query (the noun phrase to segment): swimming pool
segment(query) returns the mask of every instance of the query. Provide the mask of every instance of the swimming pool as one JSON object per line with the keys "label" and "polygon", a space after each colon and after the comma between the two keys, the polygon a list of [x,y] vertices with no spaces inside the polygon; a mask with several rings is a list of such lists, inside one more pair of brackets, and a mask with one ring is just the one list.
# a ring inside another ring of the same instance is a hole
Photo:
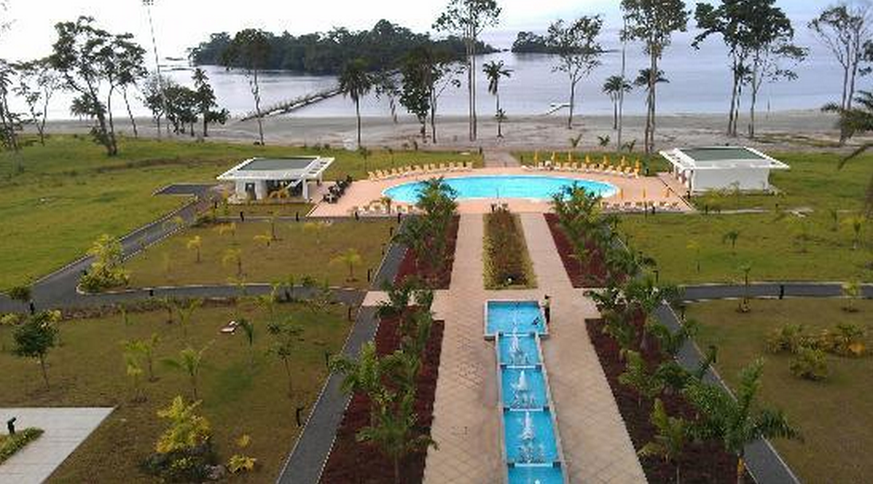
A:
{"label": "swimming pool", "polygon": [[[603,197],[608,197],[617,193],[617,188],[610,183],[597,181],[556,176],[500,175],[491,176],[476,176],[449,178],[444,179],[446,184],[456,190],[458,200],[511,198],[544,201],[550,200],[553,195],[565,187],[576,184],[587,191]],[[414,204],[418,199],[423,182],[408,182],[384,190],[383,194],[398,202]]]}

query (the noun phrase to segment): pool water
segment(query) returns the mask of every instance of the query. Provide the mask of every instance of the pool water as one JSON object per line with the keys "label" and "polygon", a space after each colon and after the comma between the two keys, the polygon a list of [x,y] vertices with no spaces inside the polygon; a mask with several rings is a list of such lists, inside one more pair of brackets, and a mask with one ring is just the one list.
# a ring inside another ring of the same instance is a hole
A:
{"label": "pool water", "polygon": [[545,466],[531,466],[517,465],[510,468],[508,472],[509,482],[512,484],[564,484],[564,480],[563,471],[561,467],[553,465]]}
{"label": "pool water", "polygon": [[[546,201],[565,187],[576,184],[588,192],[605,198],[617,194],[617,188],[610,183],[597,181],[554,176],[500,175],[492,176],[476,176],[449,178],[444,179],[445,183],[456,191],[458,200],[483,199],[501,199],[506,198],[527,199]],[[409,182],[386,189],[383,194],[398,202],[413,204],[417,202],[424,182]]]}
{"label": "pool water", "polygon": [[545,334],[548,330],[545,326],[538,302],[534,301],[488,301],[488,306],[486,336],[492,336],[498,333],[509,334],[516,332],[520,334],[527,333]]}
{"label": "pool water", "polygon": [[[504,368],[501,372],[501,378],[503,406],[515,409],[521,409],[540,408],[544,407],[548,404],[546,395],[547,393],[544,377],[542,371],[539,367],[522,369],[510,368]],[[520,376],[523,371],[528,389],[526,399],[517,395],[516,389],[517,389]]]}
{"label": "pool water", "polygon": [[535,339],[531,334],[517,334],[518,342],[518,348],[522,361],[516,361],[515,355],[513,355],[512,350],[513,335],[509,334],[505,334],[501,335],[497,342],[498,348],[498,363],[506,365],[535,365],[540,363],[540,357],[538,347]]}
{"label": "pool water", "polygon": [[558,460],[558,453],[552,416],[549,410],[508,410],[504,411],[504,441],[506,448],[507,462],[518,463],[522,461],[522,447],[523,443],[520,437],[523,430],[525,414],[530,415],[534,431],[533,445],[538,458],[541,462],[550,464]]}

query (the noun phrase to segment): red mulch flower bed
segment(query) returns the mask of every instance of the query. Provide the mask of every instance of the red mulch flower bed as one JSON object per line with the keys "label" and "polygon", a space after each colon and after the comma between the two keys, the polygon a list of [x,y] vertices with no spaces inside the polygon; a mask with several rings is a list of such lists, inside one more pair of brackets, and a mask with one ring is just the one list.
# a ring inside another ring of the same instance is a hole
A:
{"label": "red mulch flower bed", "polygon": [[455,250],[459,226],[459,216],[454,216],[449,226],[447,234],[446,259],[442,272],[438,274],[434,274],[429,270],[423,269],[420,274],[416,272],[416,256],[411,250],[407,250],[394,280],[395,284],[401,283],[408,277],[417,275],[432,282],[431,287],[434,289],[448,289],[450,285]]}
{"label": "red mulch flower bed", "polygon": [[[394,470],[391,460],[385,457],[375,445],[357,442],[355,436],[358,430],[369,424],[369,400],[364,394],[354,394],[345,412],[320,480],[321,484],[363,484],[390,483],[394,481]],[[434,321],[430,339],[425,350],[421,372],[418,376],[415,409],[418,418],[417,422],[423,432],[429,434],[433,416],[433,408],[444,327],[444,321]],[[391,353],[400,347],[399,318],[392,318],[380,322],[375,339],[377,353],[381,356]],[[401,464],[401,483],[420,483],[423,479],[426,451],[420,451],[406,457]]]}
{"label": "red mulch flower bed", "polygon": [[[602,331],[603,321],[599,319],[586,319],[586,325],[589,336],[594,346],[635,449],[639,450],[654,438],[657,430],[649,420],[654,401],[643,398],[641,406],[637,393],[631,388],[621,384],[618,379],[625,369],[625,363],[619,359],[619,346],[613,339]],[[680,459],[681,482],[730,483],[736,482],[736,457],[724,451],[718,441],[688,442]],[[658,458],[641,458],[640,461],[649,482],[656,483],[675,482],[675,467]],[[694,409],[679,393],[664,393],[660,397],[668,414],[692,420],[696,413]],[[649,344],[647,350],[640,352],[651,370],[660,363],[660,356],[656,344]],[[747,473],[746,482],[755,482]]]}
{"label": "red mulch flower bed", "polygon": [[574,287],[578,288],[587,287],[600,287],[605,285],[607,268],[601,250],[592,242],[587,243],[590,256],[587,266],[583,266],[578,259],[574,257],[574,250],[569,240],[563,230],[556,214],[546,213],[544,215],[567,273]]}

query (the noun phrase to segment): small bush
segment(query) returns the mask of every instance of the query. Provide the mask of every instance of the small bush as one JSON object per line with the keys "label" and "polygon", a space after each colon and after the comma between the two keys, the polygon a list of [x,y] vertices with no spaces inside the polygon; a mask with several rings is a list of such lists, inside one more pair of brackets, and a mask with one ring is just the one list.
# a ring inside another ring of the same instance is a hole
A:
{"label": "small bush", "polygon": [[31,294],[32,292],[30,286],[16,286],[9,289],[7,293],[10,299],[23,302],[26,302],[31,299]]}
{"label": "small bush", "polygon": [[487,288],[497,288],[513,286],[528,286],[532,284],[530,267],[523,235],[516,216],[504,209],[498,209],[493,213],[486,215],[486,240],[485,244],[486,256]]}
{"label": "small bush", "polygon": [[767,350],[771,353],[777,354],[782,352],[797,353],[800,348],[804,346],[807,340],[803,333],[804,329],[802,325],[796,324],[788,324],[780,328],[771,331],[767,338]]}
{"label": "small bush", "polygon": [[829,372],[825,353],[819,349],[814,349],[801,346],[790,364],[790,370],[796,377],[816,381],[824,380],[829,376]]}
{"label": "small bush", "polygon": [[849,323],[839,323],[834,330],[827,329],[823,331],[816,341],[816,346],[823,351],[841,356],[854,357],[858,357],[863,356],[866,352],[866,345],[864,341],[865,334],[865,330],[857,325]]}
{"label": "small bush", "polygon": [[30,427],[19,431],[13,436],[8,435],[0,436],[0,465],[17,452],[33,441],[40,437],[43,433],[43,429],[34,428]]}
{"label": "small bush", "polygon": [[14,326],[18,324],[23,321],[23,317],[19,314],[15,313],[4,314],[0,315],[0,327],[7,326]]}
{"label": "small bush", "polygon": [[198,228],[207,227],[214,225],[218,222],[214,215],[207,213],[199,213],[192,224],[192,227]]}

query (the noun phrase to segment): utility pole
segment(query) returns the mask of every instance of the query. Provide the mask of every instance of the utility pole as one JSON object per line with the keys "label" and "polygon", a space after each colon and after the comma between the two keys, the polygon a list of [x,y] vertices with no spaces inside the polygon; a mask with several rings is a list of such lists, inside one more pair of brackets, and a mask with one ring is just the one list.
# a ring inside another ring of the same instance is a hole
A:
{"label": "utility pole", "polygon": [[[168,104],[165,89],[163,83],[157,46],[151,9],[154,3],[154,0],[142,0],[142,3],[146,10],[149,23],[151,37],[153,44],[153,50],[156,66],[156,72],[163,108],[163,114],[165,117],[168,113]],[[158,138],[161,137],[160,115],[156,118],[157,124],[157,130]],[[169,124],[167,124],[167,131],[169,136]]]}

